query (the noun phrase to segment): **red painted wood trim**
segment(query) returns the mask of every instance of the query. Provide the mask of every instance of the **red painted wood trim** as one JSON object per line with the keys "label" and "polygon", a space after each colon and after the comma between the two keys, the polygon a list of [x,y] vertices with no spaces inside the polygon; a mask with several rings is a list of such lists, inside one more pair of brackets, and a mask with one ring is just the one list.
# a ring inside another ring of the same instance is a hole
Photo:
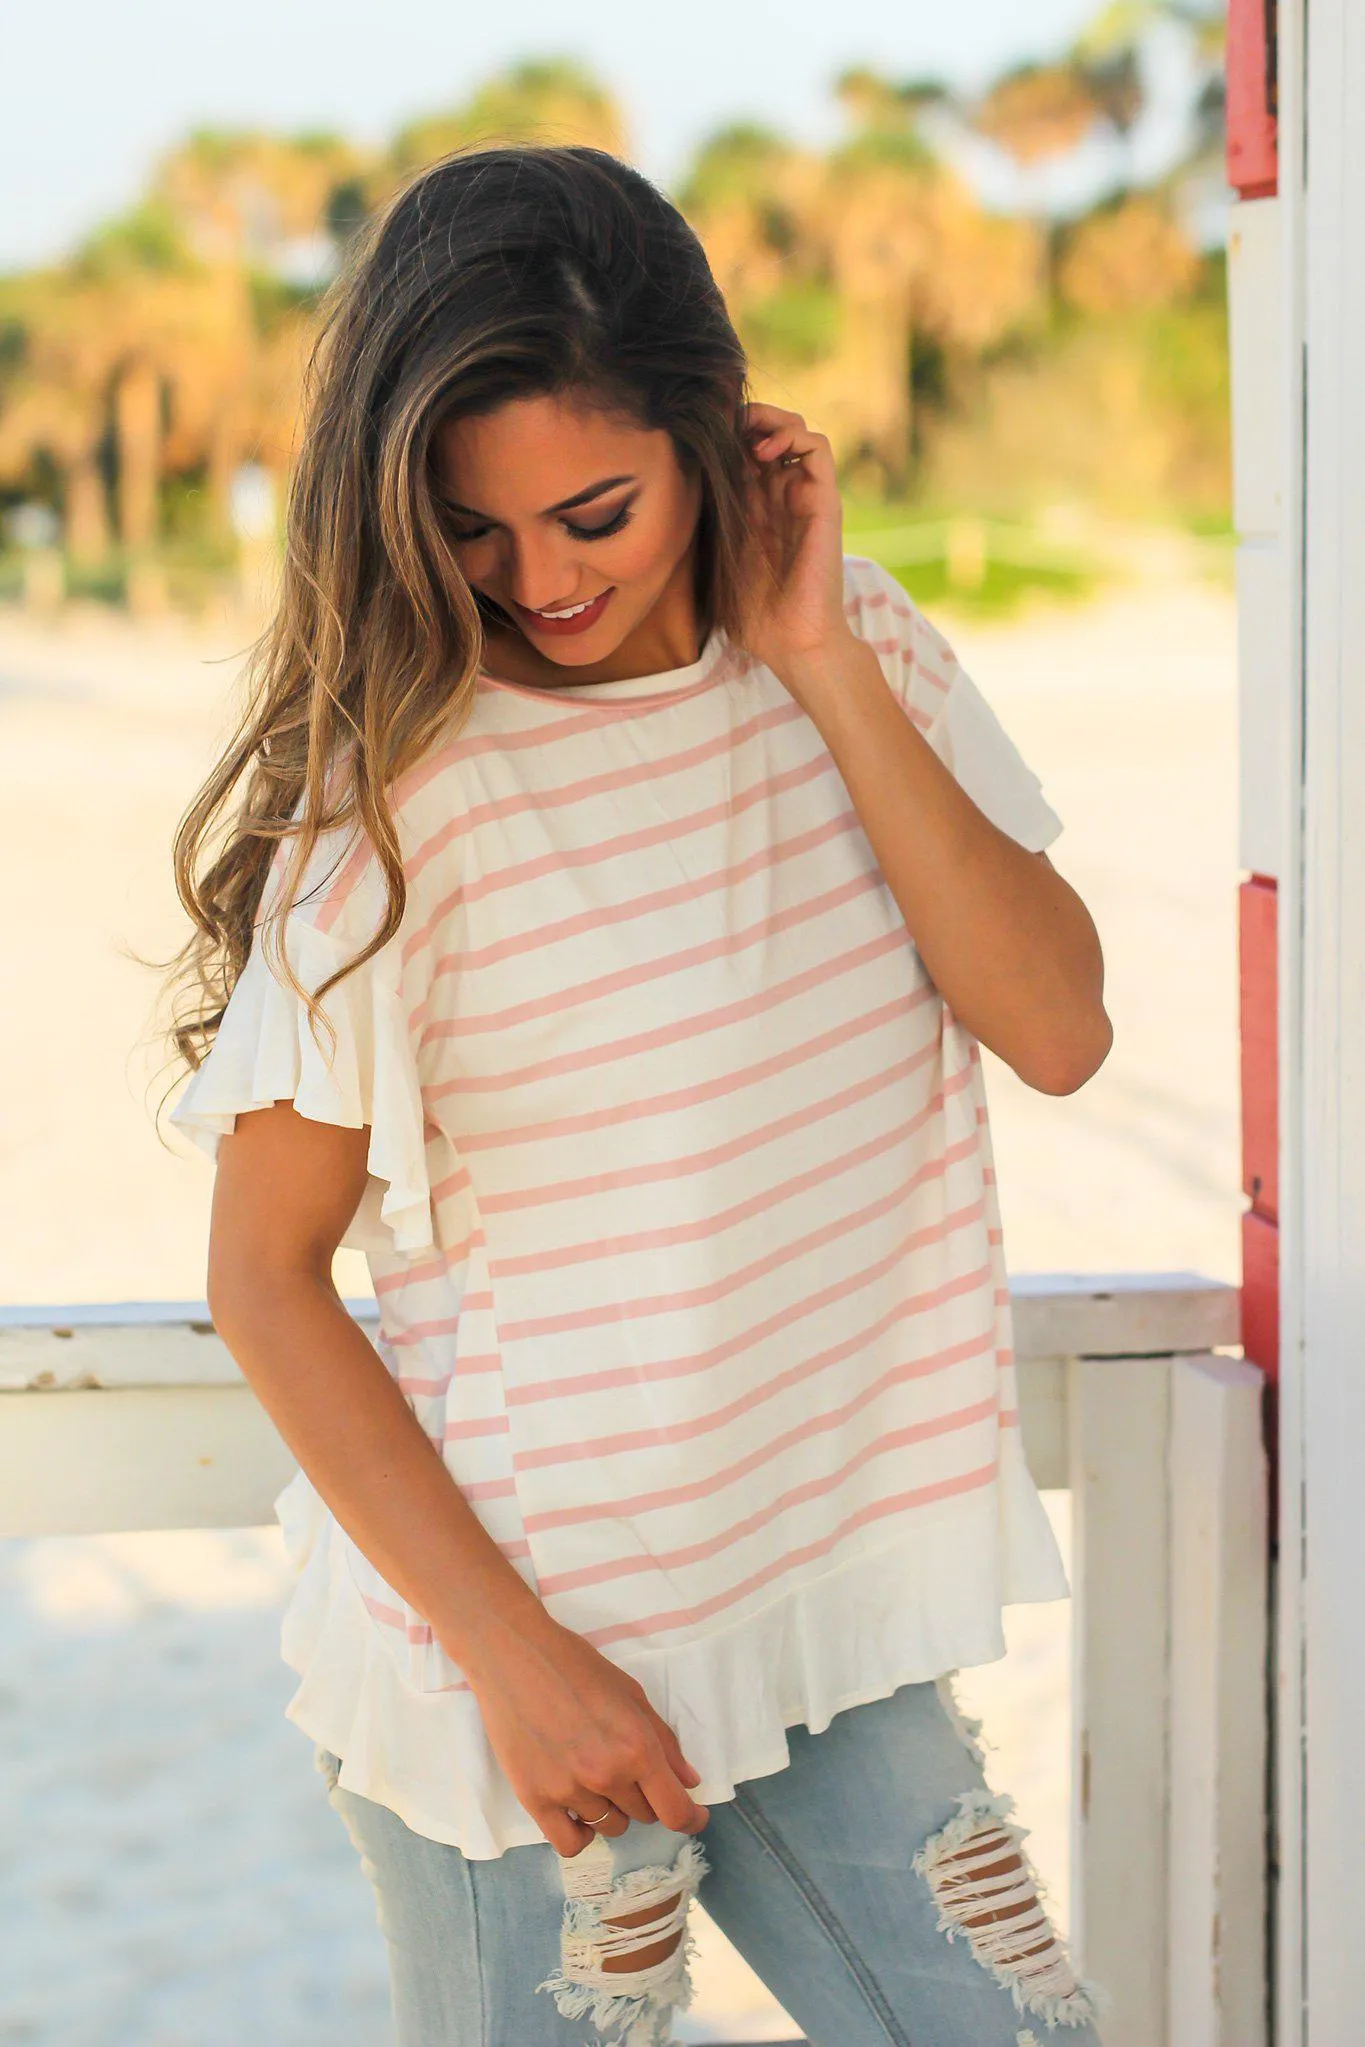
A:
{"label": "red painted wood trim", "polygon": [[1255,875],[1239,888],[1242,1185],[1254,1211],[1268,1220],[1278,1221],[1277,895],[1275,882]]}
{"label": "red painted wood trim", "polygon": [[1263,1427],[1273,1500],[1276,1492],[1280,1331],[1278,1197],[1278,1169],[1277,890],[1275,880],[1255,873],[1240,885],[1238,898],[1243,1189],[1250,1203],[1241,1220],[1242,1277],[1241,1298],[1241,1336],[1245,1357],[1264,1371]]}
{"label": "red painted wood trim", "polygon": [[1227,179],[1242,198],[1272,196],[1277,190],[1276,0],[1228,0],[1227,57]]}
{"label": "red painted wood trim", "polygon": [[1270,1495],[1270,1525],[1273,1531],[1277,1524],[1278,1426],[1278,1382],[1280,1351],[1279,1229],[1276,1224],[1248,1209],[1242,1216],[1241,1339],[1246,1360],[1260,1367],[1265,1376],[1262,1400],[1262,1428],[1268,1464]]}
{"label": "red painted wood trim", "polygon": [[1275,1223],[1247,1209],[1242,1216],[1243,1283],[1241,1309],[1241,1330],[1244,1352],[1249,1361],[1261,1367],[1272,1385],[1277,1382],[1279,1359],[1279,1231]]}

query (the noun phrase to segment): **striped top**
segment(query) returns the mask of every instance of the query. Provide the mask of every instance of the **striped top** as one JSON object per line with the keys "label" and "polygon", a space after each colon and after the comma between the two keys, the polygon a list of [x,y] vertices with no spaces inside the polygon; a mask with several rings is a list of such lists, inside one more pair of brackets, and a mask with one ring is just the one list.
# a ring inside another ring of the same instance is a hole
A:
{"label": "striped top", "polygon": [[[1001,1602],[1065,1596],[1064,1568],[1021,1453],[1008,1301],[979,1048],[929,981],[820,731],[774,675],[715,634],[692,666],[626,681],[530,687],[481,675],[472,717],[394,791],[409,894],[400,932],[325,999],[338,1041],[330,1063],[256,943],[212,1049],[173,1115],[211,1154],[238,1112],[290,1097],[305,1116],[369,1130],[367,1189],[345,1241],[366,1252],[380,1309],[379,1354],[485,1527],[554,1615],[638,1678],[702,1774],[696,1797],[712,1803],[787,1761],[786,1726],[824,1727],[840,1708],[1002,1653]],[[499,1771],[468,1685],[422,1618],[383,1579],[299,1472],[275,1503],[297,1576],[281,1647],[301,1681],[287,1715],[342,1759],[341,1782],[476,1858],[543,1838]],[[882,568],[848,559],[847,608],[906,712],[982,810],[1023,845],[1040,850],[1062,829],[1038,784],[949,646]],[[383,910],[383,878],[367,846],[325,843],[285,934],[292,966],[311,989],[365,943]]]}

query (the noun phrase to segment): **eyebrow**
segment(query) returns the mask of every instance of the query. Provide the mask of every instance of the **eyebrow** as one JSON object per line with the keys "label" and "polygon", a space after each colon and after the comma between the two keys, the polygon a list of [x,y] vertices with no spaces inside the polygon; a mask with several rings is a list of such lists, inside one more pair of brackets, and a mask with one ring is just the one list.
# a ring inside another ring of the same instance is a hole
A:
{"label": "eyebrow", "polygon": [[[540,516],[549,517],[584,506],[615,488],[638,480],[634,475],[626,474],[612,477],[596,482],[583,490],[547,508]],[[448,508],[469,518],[487,521],[487,516],[454,500],[447,499]]]}

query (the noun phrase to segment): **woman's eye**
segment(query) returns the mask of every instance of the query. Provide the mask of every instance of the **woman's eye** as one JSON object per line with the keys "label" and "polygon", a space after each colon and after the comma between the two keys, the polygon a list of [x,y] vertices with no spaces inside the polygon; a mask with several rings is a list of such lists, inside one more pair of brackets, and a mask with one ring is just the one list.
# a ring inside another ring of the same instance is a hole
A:
{"label": "woman's eye", "polygon": [[626,501],[606,523],[593,527],[587,527],[564,520],[565,529],[574,539],[585,540],[601,539],[620,531],[628,521],[631,510],[631,501]]}
{"label": "woman's eye", "polygon": [[[566,519],[562,521],[565,531],[573,538],[586,541],[604,538],[619,532],[628,523],[634,500],[626,500],[606,522],[595,526],[584,526]],[[456,544],[468,544],[485,538],[493,529],[490,523],[472,526],[452,522],[450,529],[451,540]]]}

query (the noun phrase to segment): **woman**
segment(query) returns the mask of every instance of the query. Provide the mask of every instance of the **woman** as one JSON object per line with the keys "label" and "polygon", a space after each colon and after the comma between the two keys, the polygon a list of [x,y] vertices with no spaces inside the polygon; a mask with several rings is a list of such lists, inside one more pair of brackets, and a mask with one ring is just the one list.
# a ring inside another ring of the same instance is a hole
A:
{"label": "woman", "polygon": [[[176,871],[192,919],[178,1046],[195,1071],[174,1117],[218,1158],[208,1272],[213,1319],[301,1466],[277,1506],[299,1577],[281,1644],[301,1682],[291,1704],[377,1891],[401,2047],[663,2039],[689,1995],[687,1905],[695,1891],[814,2043],[1013,2047],[1059,2025],[1091,2044],[1095,2003],[1046,1919],[1006,1796],[988,1791],[949,1673],[1002,1654],[1001,1601],[1063,1597],[1066,1578],[1020,1450],[1005,1281],[978,1040],[1048,1093],[1081,1086],[1110,1045],[1095,927],[1044,851],[1060,821],[943,639],[875,564],[844,556],[831,450],[796,414],[746,402],[744,356],[695,236],[644,178],[596,150],[503,148],[458,156],[423,173],[379,221],[334,294],[291,497],[284,588],[244,725],[181,827]],[[366,1251],[380,1307],[378,1358],[332,1286],[338,1244]]]}

